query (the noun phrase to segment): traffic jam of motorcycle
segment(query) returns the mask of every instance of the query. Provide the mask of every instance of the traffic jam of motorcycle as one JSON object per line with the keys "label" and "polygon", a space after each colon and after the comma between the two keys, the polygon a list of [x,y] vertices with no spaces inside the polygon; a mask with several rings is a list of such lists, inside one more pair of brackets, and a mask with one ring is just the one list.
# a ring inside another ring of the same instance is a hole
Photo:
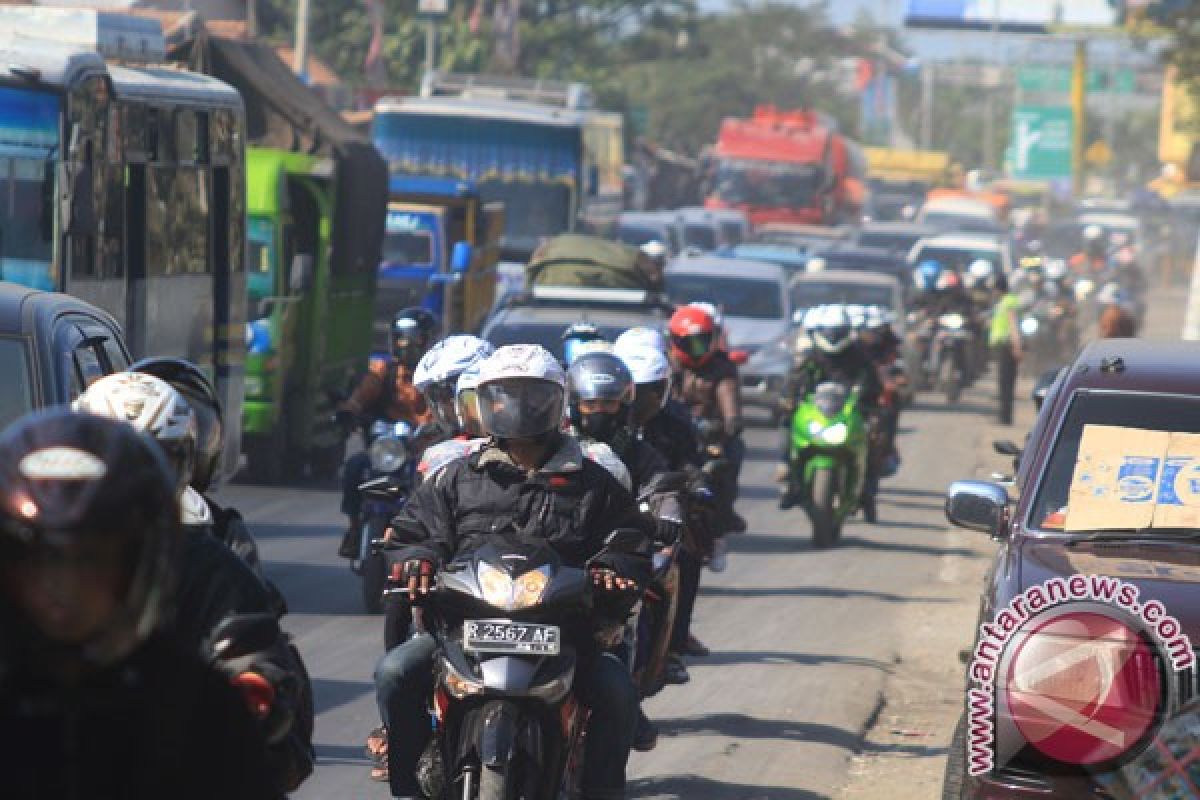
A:
{"label": "traffic jam of motorcycle", "polygon": [[[749,30],[805,31],[836,55],[802,95],[758,86],[754,107],[712,89],[713,114],[674,130],[635,98],[581,84],[525,77],[519,31],[589,30],[608,14],[497,3],[351,4],[337,13],[372,26],[367,77],[408,76],[387,90],[331,91],[340,34],[308,3],[192,3],[0,5],[0,359],[10,376],[0,397],[0,795],[25,800],[391,797],[395,800],[940,798],[1200,798],[1200,593],[1200,269],[1200,180],[1187,58],[1200,12],[1161,2],[976,12],[912,0],[897,27],[837,27],[844,10],[742,5],[714,10],[634,3],[609,35],[651,60],[666,26],[688,23],[669,58],[724,65],[723,41]],[[914,32],[972,38],[989,34],[1075,50],[1074,65],[990,64],[1019,88],[1008,151],[1002,153],[990,98],[983,146],[940,130],[969,93],[1009,85],[965,62],[931,62]],[[1095,79],[1086,62],[1092,31],[1110,44],[1146,36],[1161,43]],[[1082,130],[1089,91],[1107,96],[1106,134]],[[424,25],[425,50],[390,40],[397,16]],[[464,61],[449,30],[482,46],[493,61]],[[1117,132],[1153,151],[1121,164]],[[1152,95],[1158,142],[1136,132]],[[1161,94],[1124,98],[1122,73]]]}

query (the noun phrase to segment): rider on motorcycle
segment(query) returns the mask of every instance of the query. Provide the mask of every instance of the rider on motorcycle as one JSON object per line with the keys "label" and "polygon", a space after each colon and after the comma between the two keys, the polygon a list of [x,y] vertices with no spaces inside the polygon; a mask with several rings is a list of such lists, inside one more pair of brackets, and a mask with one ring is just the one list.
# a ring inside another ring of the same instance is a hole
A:
{"label": "rider on motorcycle", "polygon": [[[196,468],[196,416],[183,396],[163,380],[148,374],[133,371],[108,375],[94,382],[74,403],[75,410],[120,421],[155,440],[166,457],[176,481],[183,530],[172,633],[179,640],[203,654],[217,626],[231,615],[268,613],[280,619],[286,611],[286,604],[277,589],[219,541],[205,501],[189,484]],[[281,794],[295,789],[311,773],[315,760],[311,742],[313,720],[308,676],[298,653],[290,645],[287,635],[280,632],[273,643],[262,651],[260,670],[272,676],[278,694],[274,712],[264,722],[272,775]]]}
{"label": "rider on motorcycle", "polygon": [[459,380],[464,373],[494,352],[494,346],[474,335],[454,335],[440,341],[431,348],[420,361],[414,375],[414,383],[422,393],[438,428],[437,442],[426,447],[417,468],[423,478],[449,460],[466,455],[477,449],[478,432],[467,431],[465,421],[460,417]]}
{"label": "rider on motorcycle", "polygon": [[[797,362],[789,378],[789,387],[786,394],[793,412],[821,383],[834,381],[858,388],[860,406],[866,416],[873,417],[877,415],[882,387],[877,370],[868,353],[856,339],[850,319],[843,306],[829,306],[824,309],[819,319],[813,321],[811,335],[813,347],[804,353],[797,354]],[[786,474],[787,485],[779,503],[780,509],[787,510],[801,502],[802,488],[794,478],[804,470],[795,468],[791,463],[791,431],[790,426],[784,432],[780,474]],[[874,496],[863,496],[864,509],[872,511]]]}
{"label": "rider on motorcycle", "polygon": [[1087,225],[1082,232],[1083,248],[1069,259],[1069,265],[1072,271],[1078,276],[1094,276],[1099,275],[1107,271],[1109,264],[1109,247],[1108,238],[1103,228],[1098,225]]}
{"label": "rider on motorcycle", "polygon": [[[338,423],[347,431],[362,422],[382,419],[392,422],[405,421],[415,428],[431,419],[426,402],[412,382],[415,367],[433,342],[438,322],[429,311],[419,308],[409,308],[397,312],[392,321],[389,342],[389,358],[372,358],[367,373],[337,412]],[[348,518],[348,526],[339,546],[339,555],[344,558],[356,558],[362,501],[358,488],[365,480],[370,467],[370,458],[365,450],[350,457],[343,468],[341,510]]]}
{"label": "rider on motorcycle", "polygon": [[894,387],[894,381],[886,377],[900,355],[902,342],[894,331],[886,313],[879,307],[873,306],[866,309],[864,325],[859,333],[859,344],[875,366],[881,382],[881,397],[886,396],[888,402],[880,404],[880,417],[886,453],[884,475],[894,474],[900,462],[896,444],[900,411],[900,400]]}
{"label": "rider on motorcycle", "polygon": [[568,367],[582,354],[589,352],[610,350],[611,346],[600,330],[590,323],[584,322],[571,325],[562,333],[563,364]]}
{"label": "rider on motorcycle", "polygon": [[672,358],[676,369],[675,391],[689,409],[696,424],[707,432],[707,437],[719,443],[729,464],[723,478],[715,487],[719,509],[718,530],[722,532],[743,532],[746,527],[745,521],[734,510],[738,489],[738,478],[745,451],[741,434],[743,427],[738,369],[721,345],[719,326],[710,313],[694,304],[677,309],[669,323]]}
{"label": "rider on motorcycle", "polygon": [[[158,447],[123,422],[56,408],[30,415],[10,425],[0,436],[0,622],[4,634],[0,657],[0,739],[4,744],[4,796],[26,798],[105,797],[263,800],[280,796],[269,775],[262,734],[226,673],[204,662],[193,645],[179,641],[167,627],[176,569],[187,564],[177,554],[180,529],[176,479]],[[248,569],[218,543],[208,543],[243,570]]]}
{"label": "rider on motorcycle", "polygon": [[[435,479],[421,484],[393,525],[402,540],[416,542],[398,555],[403,565],[401,581],[416,599],[429,592],[438,570],[461,554],[473,551],[494,532],[512,527],[548,540],[570,566],[581,567],[598,555],[591,569],[596,590],[628,596],[649,578],[649,561],[644,555],[603,553],[605,538],[616,528],[639,528],[651,536],[651,524],[638,511],[633,499],[605,469],[584,458],[577,441],[562,432],[566,387],[566,374],[548,350],[531,344],[502,347],[482,364],[477,396],[482,422],[491,439],[478,453],[450,464]],[[594,650],[581,653],[575,679],[579,697],[591,710],[583,771],[583,798],[623,797],[626,763],[631,748],[638,708],[638,695],[627,666],[614,655]],[[422,633],[388,652],[377,669],[377,690],[386,701],[389,777],[393,798],[419,798],[420,794],[414,771],[430,735],[428,710],[433,683],[434,639]]]}

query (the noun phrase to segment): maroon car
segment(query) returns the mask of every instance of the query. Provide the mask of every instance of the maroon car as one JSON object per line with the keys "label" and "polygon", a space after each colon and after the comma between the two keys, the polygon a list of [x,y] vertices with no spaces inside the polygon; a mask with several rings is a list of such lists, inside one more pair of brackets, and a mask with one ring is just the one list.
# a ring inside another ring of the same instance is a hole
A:
{"label": "maroon car", "polygon": [[[1200,497],[1200,457],[1141,459],[1140,441],[1167,441],[1159,432],[1200,434],[1200,343],[1106,340],[1088,345],[1050,391],[1020,461],[1013,499],[1004,485],[964,480],[949,487],[945,510],[952,524],[989,534],[1001,544],[986,581],[968,675],[966,709],[952,743],[944,787],[944,798],[1099,798],[1127,796],[1113,787],[1117,780],[1132,781],[1130,760],[1138,753],[1153,753],[1160,732],[1196,694],[1193,642],[1200,642],[1200,529],[1183,525],[1148,524],[1131,524],[1126,517],[1093,516],[1086,526],[1075,524],[1101,500],[1172,504],[1186,512]],[[1033,607],[1043,589],[1066,589],[1073,576],[1081,593],[1057,606],[1058,597]],[[1115,436],[1117,472],[1096,448],[1099,434]],[[1008,611],[1010,626],[998,629],[999,614]],[[1080,511],[1067,529],[1068,512]],[[1170,437],[1189,446],[1193,439]],[[991,727],[978,723],[991,715]],[[1082,441],[1088,454],[1080,461]]]}

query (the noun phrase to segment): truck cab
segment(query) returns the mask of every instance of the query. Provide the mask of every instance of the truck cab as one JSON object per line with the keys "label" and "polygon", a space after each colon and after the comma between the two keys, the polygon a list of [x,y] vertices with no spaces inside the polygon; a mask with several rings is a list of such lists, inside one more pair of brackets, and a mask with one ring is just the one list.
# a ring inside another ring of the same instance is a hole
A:
{"label": "truck cab", "polygon": [[376,347],[385,350],[390,321],[396,312],[407,307],[424,307],[437,315],[446,333],[477,330],[492,307],[495,297],[500,239],[504,231],[503,205],[484,202],[471,182],[444,179],[396,176],[391,179],[383,257],[379,267],[373,341]]}

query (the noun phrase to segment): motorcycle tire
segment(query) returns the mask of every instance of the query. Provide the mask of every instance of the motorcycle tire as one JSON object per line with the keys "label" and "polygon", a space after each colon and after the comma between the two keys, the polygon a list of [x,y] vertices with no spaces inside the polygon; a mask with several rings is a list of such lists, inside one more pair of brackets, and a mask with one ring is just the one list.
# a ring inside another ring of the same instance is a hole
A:
{"label": "motorcycle tire", "polygon": [[964,713],[959,719],[952,736],[947,755],[947,761],[943,779],[942,800],[962,800],[966,795],[965,791],[966,773],[966,717]]}
{"label": "motorcycle tire", "polygon": [[957,405],[961,396],[962,387],[958,375],[958,371],[953,359],[946,359],[941,364],[938,377],[939,388],[944,392],[947,404],[951,406]]}
{"label": "motorcycle tire", "polygon": [[[383,593],[386,584],[387,570],[386,558],[379,552],[372,552],[363,562],[361,568],[361,585],[363,605],[367,613],[374,614],[382,613],[383,605]],[[381,519],[374,519],[364,523],[370,526],[370,538],[374,540],[382,537],[386,522]]]}
{"label": "motorcycle tire", "polygon": [[811,501],[809,508],[809,515],[812,526],[813,544],[816,549],[826,549],[834,545],[840,533],[836,516],[837,480],[833,469],[821,468],[815,471],[812,478]]}

